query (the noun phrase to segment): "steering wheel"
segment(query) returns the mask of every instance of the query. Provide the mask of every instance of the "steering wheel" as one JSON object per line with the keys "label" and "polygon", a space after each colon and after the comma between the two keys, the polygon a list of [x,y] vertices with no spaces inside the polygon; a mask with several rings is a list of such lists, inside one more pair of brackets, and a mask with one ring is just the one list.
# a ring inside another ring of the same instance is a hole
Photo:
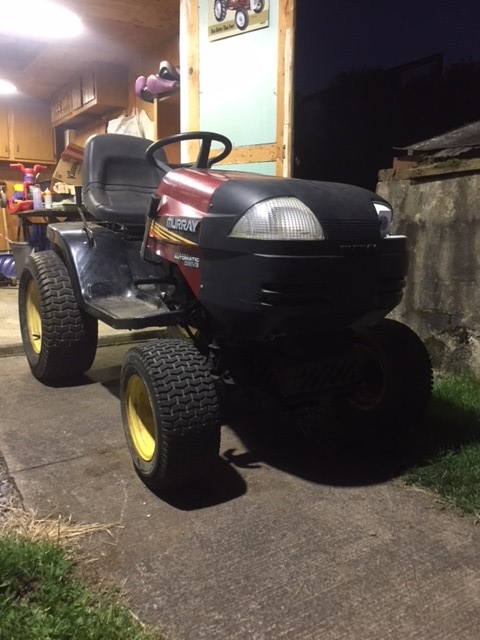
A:
{"label": "steering wheel", "polygon": [[[214,164],[222,160],[228,156],[232,149],[232,143],[228,138],[220,134],[204,131],[195,131],[176,134],[161,139],[151,144],[146,151],[146,160],[154,166],[166,172],[180,168],[194,168],[209,169]],[[167,146],[173,144],[189,140],[200,140],[201,144],[199,152],[195,161],[187,163],[167,163],[155,157],[155,153]],[[218,154],[211,158],[209,158],[212,142],[220,142],[224,148]]]}

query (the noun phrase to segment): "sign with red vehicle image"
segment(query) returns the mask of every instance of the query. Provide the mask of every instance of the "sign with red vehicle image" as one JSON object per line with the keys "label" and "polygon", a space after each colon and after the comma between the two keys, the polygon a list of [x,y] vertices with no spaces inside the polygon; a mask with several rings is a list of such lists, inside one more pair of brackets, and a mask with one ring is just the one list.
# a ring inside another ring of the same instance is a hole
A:
{"label": "sign with red vehicle image", "polygon": [[210,0],[208,22],[209,40],[212,41],[225,38],[263,28],[268,27],[269,23],[269,0]]}

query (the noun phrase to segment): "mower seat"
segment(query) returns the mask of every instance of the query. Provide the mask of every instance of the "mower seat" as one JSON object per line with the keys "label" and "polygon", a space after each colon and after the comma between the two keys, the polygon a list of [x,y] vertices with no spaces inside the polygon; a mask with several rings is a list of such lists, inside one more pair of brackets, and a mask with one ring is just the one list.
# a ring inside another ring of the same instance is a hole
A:
{"label": "mower seat", "polygon": [[[145,153],[152,141],[138,137],[120,134],[100,134],[89,139],[85,147],[83,169],[83,186],[82,195],[84,205],[89,213],[99,220],[128,225],[143,225],[150,201],[165,174],[161,169],[155,167],[146,160]],[[156,155],[161,159],[162,150]]]}

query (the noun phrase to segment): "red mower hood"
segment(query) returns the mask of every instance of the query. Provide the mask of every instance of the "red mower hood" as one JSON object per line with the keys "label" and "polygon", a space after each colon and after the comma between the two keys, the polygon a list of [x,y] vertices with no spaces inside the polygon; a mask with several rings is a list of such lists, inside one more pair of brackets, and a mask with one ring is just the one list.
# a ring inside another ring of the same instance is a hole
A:
{"label": "red mower hood", "polygon": [[267,177],[255,173],[197,169],[179,169],[170,172],[165,176],[157,192],[160,198],[175,200],[203,214],[208,212],[212,196],[216,189],[225,182],[241,180],[261,180]]}

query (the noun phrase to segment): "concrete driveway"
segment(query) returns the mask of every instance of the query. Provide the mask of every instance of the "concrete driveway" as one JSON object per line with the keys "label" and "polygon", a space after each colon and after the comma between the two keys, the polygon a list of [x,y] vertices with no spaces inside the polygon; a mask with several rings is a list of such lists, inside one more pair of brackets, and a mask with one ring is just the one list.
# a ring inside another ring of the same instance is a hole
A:
{"label": "concrete driveway", "polygon": [[133,608],[144,621],[162,624],[172,637],[181,640],[221,639],[226,640],[337,640],[478,639],[480,630],[480,530],[471,519],[439,508],[432,497],[403,487],[395,479],[407,462],[394,445],[383,444],[377,451],[349,451],[333,446],[320,448],[298,437],[278,421],[251,411],[242,399],[234,395],[225,401],[221,451],[223,461],[215,481],[165,502],[147,490],[134,473],[121,429],[118,384],[120,362],[129,345],[100,347],[93,368],[79,386],[45,387],[32,378],[23,355],[1,358],[0,449],[27,507],[68,515],[81,522],[118,523],[111,535],[99,534],[89,542],[89,552],[100,575],[127,590]]}

